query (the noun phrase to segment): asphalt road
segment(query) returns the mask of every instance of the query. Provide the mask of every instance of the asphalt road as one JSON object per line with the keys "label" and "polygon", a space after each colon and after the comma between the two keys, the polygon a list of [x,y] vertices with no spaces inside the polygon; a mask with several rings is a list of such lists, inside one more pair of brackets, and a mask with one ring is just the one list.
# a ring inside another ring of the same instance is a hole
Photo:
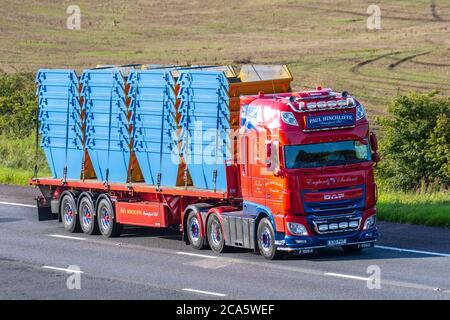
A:
{"label": "asphalt road", "polygon": [[[377,247],[360,253],[346,254],[339,248],[329,249],[315,254],[287,260],[267,261],[250,251],[237,249],[220,256],[214,256],[209,250],[195,251],[180,241],[180,234],[154,229],[127,227],[121,237],[113,239],[66,233],[61,224],[56,221],[38,222],[36,210],[33,206],[33,199],[39,192],[35,189],[23,187],[0,186],[0,289],[0,299],[237,299],[450,299],[450,230],[388,223],[379,223],[381,235]],[[380,270],[380,288],[373,288],[371,279],[373,270]],[[67,281],[81,285],[79,289],[68,289]],[[71,266],[77,266],[79,271],[75,273],[66,271]]]}

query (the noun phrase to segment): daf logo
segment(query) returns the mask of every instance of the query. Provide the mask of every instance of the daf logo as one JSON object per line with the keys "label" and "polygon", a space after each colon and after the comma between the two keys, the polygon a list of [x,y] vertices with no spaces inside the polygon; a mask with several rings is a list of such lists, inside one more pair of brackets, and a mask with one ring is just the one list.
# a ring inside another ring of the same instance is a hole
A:
{"label": "daf logo", "polygon": [[340,193],[336,194],[325,194],[324,196],[324,200],[335,200],[340,199],[345,197],[344,193]]}

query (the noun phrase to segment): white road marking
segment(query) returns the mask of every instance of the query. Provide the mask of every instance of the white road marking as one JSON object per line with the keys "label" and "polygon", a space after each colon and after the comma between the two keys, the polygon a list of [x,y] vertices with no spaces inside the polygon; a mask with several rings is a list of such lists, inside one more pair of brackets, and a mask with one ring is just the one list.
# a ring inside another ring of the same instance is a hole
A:
{"label": "white road marking", "polygon": [[324,273],[324,275],[329,276],[344,278],[357,280],[366,281],[370,280],[370,278],[366,278],[357,276],[343,274],[335,273]]}
{"label": "white road marking", "polygon": [[79,237],[69,236],[54,234],[49,234],[48,236],[50,237],[59,238],[75,240],[83,241],[87,239],[85,238]]}
{"label": "white road marking", "polygon": [[407,249],[392,247],[376,245],[375,248],[383,249],[388,250],[396,251],[401,252],[405,252],[421,254],[437,256],[446,257],[450,257],[450,254],[441,253],[428,251],[415,250],[411,249]]}
{"label": "white road marking", "polygon": [[219,258],[217,259],[202,259],[196,260],[189,262],[183,263],[183,265],[187,265],[192,266],[199,267],[207,269],[217,269],[229,266],[237,262],[235,260],[227,258]]}
{"label": "white road marking", "polygon": [[203,294],[208,295],[223,297],[224,297],[228,296],[225,294],[212,292],[200,290],[185,288],[184,287],[183,291],[187,291],[190,292]]}
{"label": "white road marking", "polygon": [[74,270],[66,268],[62,268],[50,266],[42,266],[42,268],[51,270],[60,271],[68,273],[76,273],[83,274],[84,272],[80,270]]}
{"label": "white road marking", "polygon": [[217,258],[216,256],[212,256],[206,255],[198,254],[187,252],[178,252],[180,251],[176,252],[176,254],[181,255],[191,256],[196,257],[212,259],[216,259]]}
{"label": "white road marking", "polygon": [[19,203],[7,202],[0,201],[0,204],[3,205],[19,206],[24,207],[36,208],[36,205],[32,205]]}

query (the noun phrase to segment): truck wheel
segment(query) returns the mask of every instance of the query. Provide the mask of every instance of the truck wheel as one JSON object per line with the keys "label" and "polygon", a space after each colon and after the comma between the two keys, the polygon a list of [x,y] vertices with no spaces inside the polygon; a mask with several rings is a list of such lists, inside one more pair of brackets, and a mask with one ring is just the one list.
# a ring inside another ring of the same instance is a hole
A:
{"label": "truck wheel", "polygon": [[74,197],[70,194],[65,194],[61,200],[61,204],[60,208],[62,222],[65,229],[66,230],[72,233],[81,231],[80,225],[79,221],[77,217],[77,210],[76,203]]}
{"label": "truck wheel", "polygon": [[198,218],[196,212],[192,211],[188,215],[186,227],[188,236],[190,243],[195,249],[199,250],[203,248],[204,246],[204,237],[202,236],[201,223]]}
{"label": "truck wheel", "polygon": [[275,240],[275,235],[273,227],[269,219],[268,218],[264,218],[260,220],[258,225],[257,236],[257,242],[259,250],[262,256],[267,259],[272,260],[278,259],[280,257],[280,253],[276,251]]}
{"label": "truck wheel", "polygon": [[226,247],[221,224],[219,219],[215,214],[211,214],[213,215],[208,219],[207,226],[207,228],[208,242],[211,248],[214,253],[221,253],[225,251]]}
{"label": "truck wheel", "polygon": [[97,216],[99,229],[102,235],[106,237],[115,237],[119,236],[121,232],[122,226],[116,222],[114,215],[113,207],[110,201],[106,199],[102,199],[98,204],[97,211]]}
{"label": "truck wheel", "polygon": [[78,210],[78,214],[82,231],[86,234],[90,235],[99,234],[98,222],[95,216],[95,208],[94,204],[89,196],[84,196],[80,201]]}

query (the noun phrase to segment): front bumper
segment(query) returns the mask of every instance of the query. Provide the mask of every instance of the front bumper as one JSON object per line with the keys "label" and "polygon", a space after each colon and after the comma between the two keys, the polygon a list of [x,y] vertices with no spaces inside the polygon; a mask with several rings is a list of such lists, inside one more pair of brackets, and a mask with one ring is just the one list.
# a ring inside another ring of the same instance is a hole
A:
{"label": "front bumper", "polygon": [[339,234],[320,235],[310,232],[311,236],[298,236],[286,235],[282,233],[276,237],[275,244],[278,250],[300,254],[311,253],[318,249],[345,246],[353,246],[357,248],[366,248],[373,247],[378,237],[378,229],[376,225],[368,230],[355,230],[351,232]]}
{"label": "front bumper", "polygon": [[[335,247],[337,246],[319,245],[315,245],[317,246],[303,247],[298,248],[294,247],[277,247],[277,250],[282,251],[283,251],[295,254],[305,254],[314,253],[316,250],[321,249]],[[372,241],[354,242],[348,242],[344,245],[347,246],[353,246],[357,248],[369,248],[374,246],[376,241],[377,240],[370,240]]]}

